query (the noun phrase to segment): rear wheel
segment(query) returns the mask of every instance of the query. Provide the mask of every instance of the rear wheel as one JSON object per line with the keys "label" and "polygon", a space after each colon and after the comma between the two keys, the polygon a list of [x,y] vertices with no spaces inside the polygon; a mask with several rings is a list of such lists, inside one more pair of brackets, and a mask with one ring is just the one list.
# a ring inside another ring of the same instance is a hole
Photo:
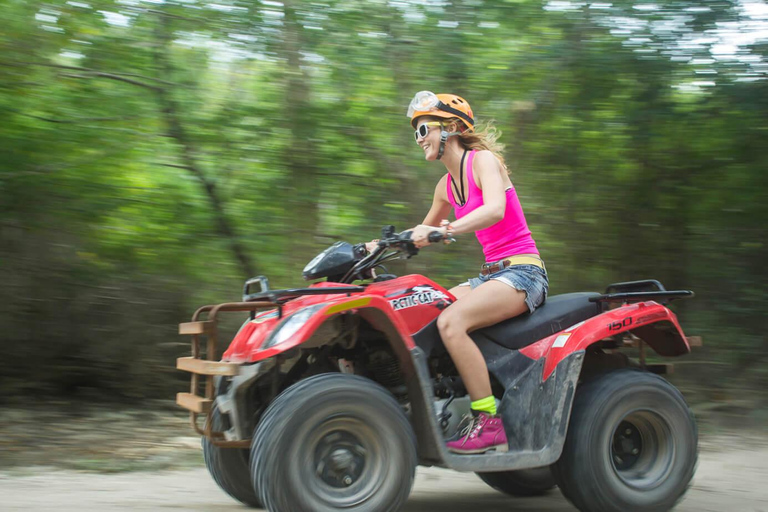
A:
{"label": "rear wheel", "polygon": [[697,458],[697,430],[693,416],[679,391],[666,381],[655,375],[635,370],[621,370],[612,372],[584,385],[577,393],[562,457],[554,466],[554,476],[563,494],[581,511],[600,512],[658,512],[670,510],[685,492],[695,470]]}
{"label": "rear wheel", "polygon": [[491,487],[501,492],[518,497],[526,497],[542,495],[553,489],[556,485],[555,481],[549,466],[522,470],[484,473],[476,473],[480,478]]}
{"label": "rear wheel", "polygon": [[[208,438],[203,437],[202,442],[203,454],[206,466],[216,483],[228,494],[239,501],[254,508],[261,508],[261,503],[254,491],[250,475],[249,460],[249,449],[221,448],[211,443]],[[211,424],[213,432],[221,432],[231,428],[227,421],[214,404],[211,414]]]}
{"label": "rear wheel", "polygon": [[323,512],[342,510],[349,512],[376,511],[396,511],[403,505],[411,490],[417,461],[415,436],[406,415],[391,394],[374,382],[357,376],[334,374],[324,374],[308,378],[290,387],[275,399],[264,414],[254,435],[252,446],[251,470],[254,486],[268,511]]}

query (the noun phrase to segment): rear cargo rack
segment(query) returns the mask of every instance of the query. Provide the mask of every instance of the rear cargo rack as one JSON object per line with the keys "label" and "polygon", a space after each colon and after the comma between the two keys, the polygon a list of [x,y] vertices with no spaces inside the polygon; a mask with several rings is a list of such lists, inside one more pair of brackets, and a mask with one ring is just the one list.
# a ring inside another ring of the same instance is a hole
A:
{"label": "rear cargo rack", "polygon": [[[640,281],[621,282],[608,285],[604,294],[589,298],[590,302],[605,303],[620,302],[625,304],[650,300],[654,300],[664,305],[673,300],[691,298],[695,295],[693,291],[687,290],[679,290],[669,291],[657,280],[638,280]],[[660,363],[646,364],[646,343],[639,337],[630,331],[619,337],[610,338],[610,349],[628,348],[632,347],[638,349],[638,357],[641,368],[659,374],[672,374],[674,367],[672,363]],[[702,339],[698,336],[689,336],[685,339],[689,347],[702,346]]]}
{"label": "rear cargo rack", "polygon": [[694,292],[689,290],[683,290],[667,291],[663,285],[657,280],[641,280],[637,281],[623,282],[610,284],[606,289],[605,293],[601,295],[589,298],[589,302],[622,302],[626,303],[646,301],[647,300],[658,300],[662,305],[676,299],[680,299],[691,298],[695,296]]}
{"label": "rear cargo rack", "polygon": [[651,291],[666,291],[666,289],[658,280],[652,279],[647,280],[642,280],[625,282],[613,283],[607,286],[605,293],[607,294],[615,292],[625,292],[632,291],[630,292]]}
{"label": "rear cargo rack", "polygon": [[609,294],[605,294],[589,298],[589,302],[642,302],[640,301],[659,299],[660,304],[665,304],[671,300],[680,299],[691,298],[695,295],[694,292],[687,290],[679,290],[675,291],[651,292],[633,292]]}

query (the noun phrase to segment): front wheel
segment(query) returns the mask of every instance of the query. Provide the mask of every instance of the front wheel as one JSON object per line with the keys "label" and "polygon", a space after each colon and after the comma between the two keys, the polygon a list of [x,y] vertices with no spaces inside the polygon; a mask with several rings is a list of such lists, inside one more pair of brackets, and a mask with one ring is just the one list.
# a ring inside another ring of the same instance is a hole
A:
{"label": "front wheel", "polygon": [[[229,495],[245,504],[255,508],[261,508],[261,504],[252,485],[248,460],[250,455],[247,449],[231,448],[222,448],[215,445],[207,438],[203,436],[202,441],[203,455],[206,466],[216,483]],[[230,426],[227,420],[214,405],[210,416],[212,431],[219,432],[227,430]]]}
{"label": "front wheel", "polygon": [[556,485],[555,481],[549,466],[544,467],[510,471],[483,473],[477,473],[481,480],[493,488],[506,494],[517,497],[526,497],[543,495],[555,487]]}
{"label": "front wheel", "polygon": [[323,374],[308,378],[291,386],[275,399],[264,414],[253,438],[251,456],[251,472],[255,488],[266,508],[272,512],[326,512],[342,510],[349,512],[378,511],[385,512],[399,510],[411,491],[417,461],[415,436],[406,415],[391,394],[374,382],[361,377],[337,374]]}
{"label": "front wheel", "polygon": [[693,416],[679,391],[659,376],[636,370],[617,370],[586,384],[577,392],[564,449],[560,459],[554,466],[554,476],[563,494],[582,512],[661,512],[670,510],[686,491],[695,470],[697,458],[697,430]]}

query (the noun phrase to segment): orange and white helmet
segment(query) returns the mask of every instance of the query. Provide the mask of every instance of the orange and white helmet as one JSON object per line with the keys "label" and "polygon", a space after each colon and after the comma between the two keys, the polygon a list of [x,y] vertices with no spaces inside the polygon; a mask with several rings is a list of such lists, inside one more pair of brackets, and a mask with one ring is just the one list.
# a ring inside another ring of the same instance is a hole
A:
{"label": "orange and white helmet", "polygon": [[407,113],[413,127],[416,128],[418,117],[429,116],[449,119],[452,118],[457,118],[465,125],[463,130],[472,130],[475,124],[472,111],[468,102],[459,96],[452,94],[435,94],[429,91],[420,91],[415,95],[410,104]]}

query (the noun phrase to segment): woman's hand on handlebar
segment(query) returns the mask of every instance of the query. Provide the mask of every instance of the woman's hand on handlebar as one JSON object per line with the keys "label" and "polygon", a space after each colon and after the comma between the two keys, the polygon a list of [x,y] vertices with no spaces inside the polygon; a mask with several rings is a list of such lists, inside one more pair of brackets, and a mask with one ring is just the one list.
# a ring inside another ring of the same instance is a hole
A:
{"label": "woman's hand on handlebar", "polygon": [[430,245],[429,236],[432,233],[436,231],[441,233],[444,237],[446,233],[446,227],[439,227],[424,225],[418,225],[412,229],[411,238],[417,248],[421,248]]}
{"label": "woman's hand on handlebar", "polygon": [[367,251],[369,254],[375,250],[378,246],[379,239],[375,239],[370,242],[365,243],[365,247]]}

